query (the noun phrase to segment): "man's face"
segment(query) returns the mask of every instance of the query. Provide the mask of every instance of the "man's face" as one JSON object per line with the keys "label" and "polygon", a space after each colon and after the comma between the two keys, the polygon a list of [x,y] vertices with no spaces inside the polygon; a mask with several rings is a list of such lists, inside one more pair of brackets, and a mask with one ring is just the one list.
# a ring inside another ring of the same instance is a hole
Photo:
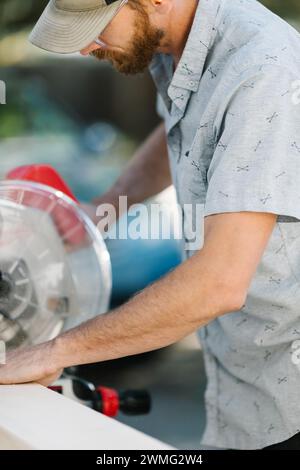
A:
{"label": "man's face", "polygon": [[[143,72],[148,66],[159,47],[164,36],[164,31],[152,25],[148,14],[145,8],[141,6],[136,10],[126,5],[118,14],[108,26],[101,35],[101,39],[108,45],[104,48],[98,46],[91,51],[89,47],[80,52],[84,55],[91,54],[99,60],[108,60],[120,72],[126,74],[135,74]],[[126,29],[123,25],[127,25]]]}

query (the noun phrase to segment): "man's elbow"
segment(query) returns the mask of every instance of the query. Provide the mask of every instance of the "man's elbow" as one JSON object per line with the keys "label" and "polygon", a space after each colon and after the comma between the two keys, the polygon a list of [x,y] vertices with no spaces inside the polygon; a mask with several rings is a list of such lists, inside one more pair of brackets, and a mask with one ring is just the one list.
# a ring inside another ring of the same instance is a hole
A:
{"label": "man's elbow", "polygon": [[224,285],[223,283],[217,283],[207,292],[205,313],[203,308],[195,314],[197,315],[201,314],[201,318],[198,317],[196,320],[201,322],[204,320],[207,322],[213,321],[215,319],[226,314],[238,311],[244,306],[246,300],[247,294],[245,291],[231,284]]}
{"label": "man's elbow", "polygon": [[182,319],[182,310],[185,312],[185,320],[192,325],[195,330],[213,321],[219,317],[241,310],[245,303],[246,299],[246,295],[240,291],[232,288],[232,286],[225,287],[224,285],[216,284],[214,289],[208,289],[199,296],[198,292],[196,296],[191,293],[189,300],[186,303],[184,309],[180,308],[180,313]]}
{"label": "man's elbow", "polygon": [[219,292],[222,293],[219,297],[220,301],[219,306],[218,316],[228,313],[240,310],[244,305],[246,301],[247,293],[245,290],[234,286],[234,284],[231,284],[223,287]]}

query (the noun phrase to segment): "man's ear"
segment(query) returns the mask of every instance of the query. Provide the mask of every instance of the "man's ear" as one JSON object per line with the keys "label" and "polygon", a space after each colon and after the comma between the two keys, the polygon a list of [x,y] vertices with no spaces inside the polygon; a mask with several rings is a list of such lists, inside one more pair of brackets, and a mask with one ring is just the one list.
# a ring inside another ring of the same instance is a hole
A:
{"label": "man's ear", "polygon": [[104,48],[99,45],[96,43],[94,42],[92,43],[84,49],[83,48],[80,52],[80,54],[84,56],[88,56],[92,52],[99,49],[103,50],[102,49]]}
{"label": "man's ear", "polygon": [[153,9],[156,13],[165,15],[169,13],[171,10],[173,5],[172,4],[172,0],[149,0]]}

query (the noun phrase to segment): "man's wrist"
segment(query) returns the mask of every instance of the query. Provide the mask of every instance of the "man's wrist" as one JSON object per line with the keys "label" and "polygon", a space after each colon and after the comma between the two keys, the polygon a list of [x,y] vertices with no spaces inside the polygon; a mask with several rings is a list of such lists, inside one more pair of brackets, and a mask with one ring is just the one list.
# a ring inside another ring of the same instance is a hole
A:
{"label": "man's wrist", "polygon": [[69,355],[70,351],[68,351],[67,346],[67,341],[65,336],[63,334],[53,339],[50,343],[50,351],[51,363],[54,369],[63,369],[71,366],[71,359]]}

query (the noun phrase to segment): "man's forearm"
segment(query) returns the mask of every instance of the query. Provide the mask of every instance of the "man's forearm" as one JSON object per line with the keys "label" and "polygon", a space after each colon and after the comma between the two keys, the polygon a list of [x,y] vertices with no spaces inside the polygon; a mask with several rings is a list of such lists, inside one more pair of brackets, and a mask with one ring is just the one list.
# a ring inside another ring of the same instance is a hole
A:
{"label": "man's forearm", "polygon": [[160,192],[166,188],[171,184],[171,178],[169,166],[167,144],[164,122],[155,129],[142,146],[138,149],[120,177],[111,189],[107,193],[93,201],[96,205],[111,203],[119,210],[118,203],[119,196],[128,196],[128,206],[133,204],[142,202],[148,198]]}
{"label": "man's forearm", "polygon": [[243,301],[236,293],[233,285],[223,285],[212,267],[212,263],[207,263],[204,254],[203,259],[199,259],[202,255],[199,253],[184,263],[164,278],[149,287],[131,299],[128,303],[109,313],[97,317],[57,338],[53,344],[53,354],[55,362],[60,367],[67,367],[72,365],[104,361],[158,349],[174,343],[222,314],[239,309]]}

